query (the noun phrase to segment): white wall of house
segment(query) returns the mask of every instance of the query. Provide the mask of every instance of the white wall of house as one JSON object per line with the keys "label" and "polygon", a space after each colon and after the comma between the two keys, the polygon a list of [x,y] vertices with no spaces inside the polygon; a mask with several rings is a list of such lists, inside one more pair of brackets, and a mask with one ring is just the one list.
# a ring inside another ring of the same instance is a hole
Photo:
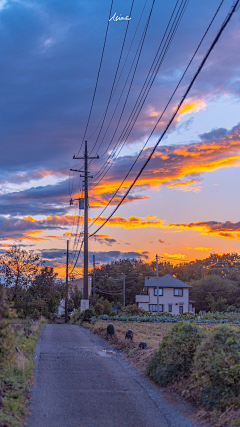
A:
{"label": "white wall of house", "polygon": [[[175,294],[179,288],[159,288],[163,290],[162,291],[162,295],[159,295],[159,307],[161,312],[169,312],[175,315],[183,313],[189,312],[192,307],[189,303],[189,288],[181,288],[183,292],[183,296],[176,296]],[[136,302],[138,303],[138,307],[148,311],[156,311],[157,299],[157,295],[154,294],[156,288],[152,287],[148,287],[148,295],[136,295]]]}
{"label": "white wall of house", "polygon": [[[78,290],[82,292],[83,294],[84,280],[83,278],[78,278],[80,279],[74,280],[69,282],[69,293],[71,293],[71,289],[75,290],[74,289],[76,285],[78,289]],[[91,294],[92,282],[92,278],[90,277],[88,277],[88,292],[89,296]]]}

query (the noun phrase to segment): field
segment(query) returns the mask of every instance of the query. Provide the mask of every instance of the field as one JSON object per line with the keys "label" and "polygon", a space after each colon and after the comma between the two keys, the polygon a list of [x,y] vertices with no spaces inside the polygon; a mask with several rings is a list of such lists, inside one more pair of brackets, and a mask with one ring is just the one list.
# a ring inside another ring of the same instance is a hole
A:
{"label": "field", "polygon": [[[142,371],[145,372],[147,362],[161,341],[165,333],[169,331],[172,325],[169,323],[147,323],[112,321],[97,320],[94,325],[88,324],[84,321],[84,326],[91,330],[92,332],[100,335],[101,337],[106,338],[106,330],[109,323],[113,323],[115,330],[115,337],[109,339],[109,343],[115,348],[124,352],[131,363]],[[126,330],[133,330],[133,343],[125,339]],[[147,342],[147,350],[140,350],[138,347],[140,342]],[[209,328],[209,325],[204,325],[204,328]]]}

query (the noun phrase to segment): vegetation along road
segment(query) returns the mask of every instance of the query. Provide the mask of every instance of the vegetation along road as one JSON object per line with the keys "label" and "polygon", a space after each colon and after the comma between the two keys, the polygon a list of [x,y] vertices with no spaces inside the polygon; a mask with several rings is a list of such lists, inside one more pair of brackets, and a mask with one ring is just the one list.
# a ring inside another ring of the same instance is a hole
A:
{"label": "vegetation along road", "polygon": [[35,354],[35,376],[28,416],[26,423],[27,427],[144,427],[197,427],[197,425],[179,412],[178,407],[166,401],[158,388],[147,379],[143,377],[117,354],[108,343],[84,328],[74,325],[64,325],[48,324],[42,328]]}

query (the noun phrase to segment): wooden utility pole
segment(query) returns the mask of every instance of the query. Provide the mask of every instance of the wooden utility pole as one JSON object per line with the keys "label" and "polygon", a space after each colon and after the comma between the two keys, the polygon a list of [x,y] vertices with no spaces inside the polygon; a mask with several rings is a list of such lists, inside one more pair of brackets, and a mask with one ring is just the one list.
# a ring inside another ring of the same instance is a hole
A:
{"label": "wooden utility pole", "polygon": [[68,321],[68,272],[69,256],[69,240],[67,240],[67,244],[66,261],[66,289],[65,306],[65,323],[69,322]]}
{"label": "wooden utility pole", "polygon": [[123,275],[123,307],[125,307],[125,300],[126,286],[125,287],[126,284],[125,279],[126,277],[124,273]]}
{"label": "wooden utility pole", "polygon": [[93,159],[99,159],[99,156],[95,157],[90,157],[88,156],[87,145],[87,141],[85,141],[85,150],[84,157],[75,157],[74,155],[73,159],[84,159],[84,175],[82,176],[84,179],[84,279],[83,298],[87,301],[89,297],[88,290],[88,177],[89,179],[88,172],[88,160]]}
{"label": "wooden utility pole", "polygon": [[93,295],[95,295],[95,288],[96,282],[95,267],[95,255],[93,255]]}
{"label": "wooden utility pole", "polygon": [[2,283],[2,277],[5,276],[6,278],[6,266],[4,263],[4,271],[1,270],[0,281],[0,325],[1,327],[1,322],[3,317],[4,309],[4,288],[5,288],[3,284]]}
{"label": "wooden utility pole", "polygon": [[157,313],[159,313],[159,284],[158,269],[158,255],[156,255],[156,269],[157,285]]}
{"label": "wooden utility pole", "polygon": [[3,317],[4,305],[4,285],[2,284],[0,284],[0,325],[1,327],[1,322]]}

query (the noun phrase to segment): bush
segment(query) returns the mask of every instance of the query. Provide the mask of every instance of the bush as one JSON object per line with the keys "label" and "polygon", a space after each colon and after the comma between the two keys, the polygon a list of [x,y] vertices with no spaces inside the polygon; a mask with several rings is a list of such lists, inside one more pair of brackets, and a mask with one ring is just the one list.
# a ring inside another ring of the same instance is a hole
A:
{"label": "bush", "polygon": [[141,315],[139,316],[146,314],[146,311],[140,308],[135,304],[131,305],[129,305],[126,307],[121,308],[122,313],[132,316],[133,315]]}
{"label": "bush", "polygon": [[164,336],[162,341],[160,344],[158,349],[149,361],[147,367],[147,374],[151,376],[158,384],[165,386],[169,383],[178,380],[182,377],[190,375],[194,355],[197,347],[201,342],[204,336],[202,330],[196,326],[186,322],[180,321],[172,326],[170,331]]}
{"label": "bush", "polygon": [[218,409],[223,410],[232,405],[239,404],[240,390],[240,331],[226,325],[222,325],[214,328],[207,338],[201,343],[196,352],[194,360],[193,371],[190,380],[190,393],[197,399],[201,401],[207,409]]}
{"label": "bush", "polygon": [[79,307],[76,311],[75,309],[70,318],[70,324],[74,324],[80,320],[81,318],[81,312]]}
{"label": "bush", "polygon": [[104,311],[104,307],[103,304],[99,303],[97,303],[94,308],[95,308],[95,311],[96,315],[103,315]]}
{"label": "bush", "polygon": [[80,317],[82,322],[87,321],[89,321],[95,314],[93,310],[91,309],[87,309],[82,312]]}

